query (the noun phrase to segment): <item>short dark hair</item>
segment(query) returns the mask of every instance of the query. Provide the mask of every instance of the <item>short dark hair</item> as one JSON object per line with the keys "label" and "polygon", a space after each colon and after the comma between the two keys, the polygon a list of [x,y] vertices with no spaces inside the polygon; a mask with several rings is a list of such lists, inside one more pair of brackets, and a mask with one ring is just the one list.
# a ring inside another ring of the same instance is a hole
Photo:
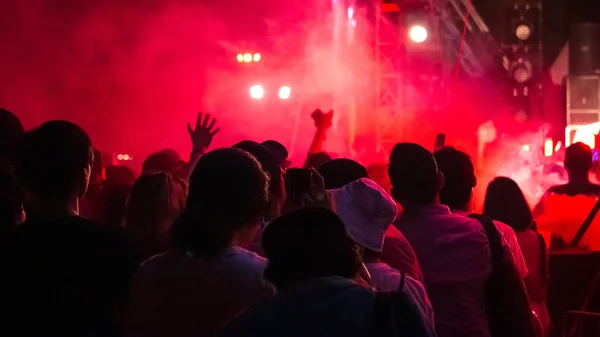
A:
{"label": "short dark hair", "polygon": [[39,127],[26,133],[22,140],[16,167],[16,171],[19,178],[26,190],[39,196],[51,198],[56,197],[66,197],[86,186],[85,175],[85,168],[89,169],[93,160],[93,153],[91,141],[87,133],[80,127],[73,123],[66,121],[56,120],[44,123]]}
{"label": "short dark hair", "polygon": [[517,232],[529,229],[533,223],[533,216],[528,203],[522,191],[514,180],[506,177],[497,177],[488,185],[484,203],[484,214],[494,219],[502,222],[510,226]]}
{"label": "short dark hair", "polygon": [[474,166],[470,158],[467,154],[452,147],[443,147],[433,154],[439,169],[444,174],[444,185],[439,194],[441,203],[453,209],[459,208],[469,203],[472,195],[472,190],[476,185],[476,180]]}
{"label": "short dark hair", "polygon": [[267,227],[263,235],[262,245],[268,261],[268,266],[265,271],[265,277],[274,284],[278,289],[303,280],[320,277],[335,276],[350,278],[354,277],[359,270],[361,264],[355,243],[347,235],[341,219],[332,211],[322,208],[307,208],[290,213],[275,220]]}
{"label": "short dark hair", "polygon": [[583,143],[578,142],[571,145],[566,149],[564,162],[565,168],[570,174],[587,174],[592,167],[593,161],[591,148],[587,145]]}
{"label": "short dark hair", "polygon": [[437,165],[431,152],[418,144],[410,143],[398,143],[394,147],[390,155],[390,161],[388,171],[391,183],[393,187],[392,192],[393,197],[400,203],[407,202],[418,205],[427,205],[433,203],[438,193],[439,183]]}
{"label": "short dark hair", "polygon": [[14,153],[13,153],[15,146],[23,135],[25,131],[18,117],[8,110],[0,108],[0,164],[12,165],[14,161]]}
{"label": "short dark hair", "polygon": [[234,145],[233,147],[244,151],[250,154],[256,158],[265,172],[266,172],[269,177],[269,190],[270,194],[269,199],[271,201],[273,196],[279,191],[282,186],[282,180],[281,178],[282,174],[281,167],[272,152],[265,146],[253,141],[245,140]]}
{"label": "short dark hair", "polygon": [[185,210],[175,223],[173,227],[173,244],[180,249],[190,253],[197,257],[213,257],[227,248],[231,243],[235,231],[249,225],[257,224],[268,203],[268,177],[256,159],[245,151],[233,148],[225,148],[209,152],[202,156],[196,165],[189,181],[189,191]]}
{"label": "short dark hair", "polygon": [[317,170],[324,180],[326,189],[335,189],[340,188],[354,181],[364,178],[368,178],[368,174],[366,169],[364,166],[353,160],[344,158],[337,158],[329,161],[320,166]]}

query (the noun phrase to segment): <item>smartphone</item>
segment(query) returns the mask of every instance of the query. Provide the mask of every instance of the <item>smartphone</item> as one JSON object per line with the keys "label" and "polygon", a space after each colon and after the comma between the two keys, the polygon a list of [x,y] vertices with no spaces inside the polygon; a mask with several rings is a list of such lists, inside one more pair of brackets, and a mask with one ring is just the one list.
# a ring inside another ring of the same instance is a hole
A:
{"label": "smartphone", "polygon": [[308,169],[291,168],[286,170],[284,180],[285,178],[286,193],[288,198],[292,198],[295,200],[300,200],[307,194],[311,195],[312,189],[312,171]]}

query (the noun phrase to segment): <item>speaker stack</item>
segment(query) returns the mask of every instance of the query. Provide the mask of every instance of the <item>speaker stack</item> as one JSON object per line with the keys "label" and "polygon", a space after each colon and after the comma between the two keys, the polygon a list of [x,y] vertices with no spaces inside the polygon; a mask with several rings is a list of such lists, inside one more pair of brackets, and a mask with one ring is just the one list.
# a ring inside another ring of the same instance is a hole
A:
{"label": "speaker stack", "polygon": [[583,126],[595,123],[600,122],[600,23],[576,23],[571,26],[569,45],[569,76],[567,82],[567,114],[566,143],[569,145],[574,136],[576,131]]}

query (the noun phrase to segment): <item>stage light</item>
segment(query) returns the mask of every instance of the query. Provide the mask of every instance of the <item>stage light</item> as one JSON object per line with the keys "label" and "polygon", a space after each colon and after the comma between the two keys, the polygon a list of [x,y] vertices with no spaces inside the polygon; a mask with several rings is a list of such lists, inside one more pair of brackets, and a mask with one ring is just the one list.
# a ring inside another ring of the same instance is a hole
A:
{"label": "stage light", "polygon": [[527,145],[523,145],[522,147],[522,151],[529,152],[530,150],[530,146],[526,144]]}
{"label": "stage light", "polygon": [[130,160],[130,156],[128,154],[124,154],[123,156],[123,160],[127,161]]}
{"label": "stage light", "polygon": [[243,58],[244,62],[251,62],[252,60],[252,54],[248,53],[247,53],[243,55]]}
{"label": "stage light", "polygon": [[253,56],[253,60],[254,62],[258,62],[260,61],[262,57],[260,53],[255,53]]}
{"label": "stage light", "polygon": [[544,155],[547,157],[549,157],[553,155],[554,146],[553,141],[552,139],[547,139],[544,144]]}
{"label": "stage light", "polygon": [[515,34],[518,39],[522,41],[524,41],[530,38],[531,34],[531,28],[526,24],[520,24],[516,27],[515,32]]}
{"label": "stage light", "polygon": [[244,62],[244,56],[241,54],[237,54],[237,61],[240,62]]}
{"label": "stage light", "polygon": [[349,20],[353,19],[354,15],[354,9],[351,5],[349,8],[348,6],[347,14],[348,20]]}
{"label": "stage light", "polygon": [[281,88],[280,86],[279,92],[278,94],[280,99],[285,100],[289,99],[291,95],[291,88],[287,86],[282,86]]}
{"label": "stage light", "polygon": [[531,77],[531,72],[529,68],[526,64],[520,63],[515,66],[514,67],[512,72],[513,78],[516,82],[520,83],[524,83],[528,81]]}
{"label": "stage light", "polygon": [[119,160],[119,161],[123,160],[123,155],[122,154],[118,154],[117,156],[117,160]]}
{"label": "stage light", "polygon": [[419,25],[414,25],[416,26],[411,27],[409,31],[409,36],[411,40],[417,43],[421,43],[425,41],[426,40],[428,35],[427,31],[424,27]]}
{"label": "stage light", "polygon": [[260,85],[253,85],[250,89],[250,96],[254,99],[262,99],[264,96],[264,88]]}

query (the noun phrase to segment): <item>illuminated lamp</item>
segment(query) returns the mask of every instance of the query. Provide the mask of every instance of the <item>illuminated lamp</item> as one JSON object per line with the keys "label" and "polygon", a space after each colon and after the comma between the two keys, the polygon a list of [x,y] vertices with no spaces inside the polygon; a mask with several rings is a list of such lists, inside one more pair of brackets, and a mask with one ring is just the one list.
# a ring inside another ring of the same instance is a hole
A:
{"label": "illuminated lamp", "polygon": [[287,86],[281,86],[279,90],[279,91],[278,95],[280,99],[285,100],[289,99],[291,95],[291,88]]}
{"label": "illuminated lamp", "polygon": [[260,85],[252,85],[250,89],[250,94],[251,98],[259,100],[263,98],[264,96],[264,88]]}
{"label": "illuminated lamp", "polygon": [[427,38],[428,34],[427,29],[420,25],[415,25],[410,28],[409,32],[409,36],[411,40],[417,43],[421,43],[425,41]]}
{"label": "illuminated lamp", "polygon": [[554,151],[553,152],[554,148],[553,140],[551,139],[547,139],[544,143],[544,156],[549,157],[553,155]]}

